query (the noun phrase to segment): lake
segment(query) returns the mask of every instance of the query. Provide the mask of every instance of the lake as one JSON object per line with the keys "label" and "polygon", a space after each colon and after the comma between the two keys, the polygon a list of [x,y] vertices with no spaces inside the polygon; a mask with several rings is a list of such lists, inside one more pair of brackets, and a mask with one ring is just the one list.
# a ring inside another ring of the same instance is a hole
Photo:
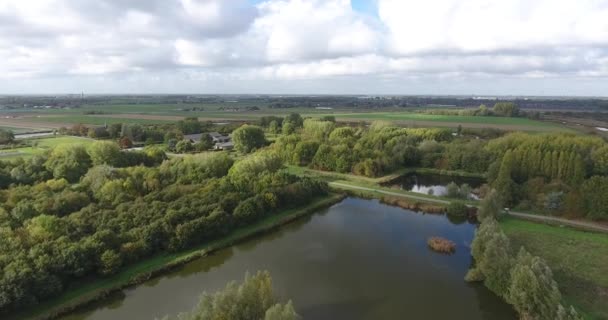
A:
{"label": "lake", "polygon": [[[447,185],[452,182],[456,183],[459,187],[464,184],[468,184],[473,189],[477,188],[484,184],[486,180],[479,178],[465,177],[441,175],[437,174],[407,174],[384,184],[386,186],[416,193],[427,194],[431,193],[436,196],[445,196],[447,193]],[[468,196],[473,199],[478,199],[478,197],[472,193]]]}
{"label": "lake", "polygon": [[[472,261],[469,249],[476,226],[468,222],[452,223],[445,216],[418,213],[382,204],[375,200],[348,198],[336,205],[283,227],[277,231],[247,241],[187,264],[173,272],[113,295],[104,301],[90,305],[62,318],[66,320],[87,319],[103,320],[128,319],[152,319],[189,310],[197,303],[199,295],[204,291],[212,292],[224,287],[231,280],[241,281],[246,271],[270,270],[275,291],[281,297],[292,299],[299,314],[306,319],[516,319],[513,309],[480,284],[467,284],[463,279]],[[454,255],[443,255],[429,250],[425,241],[432,236],[442,236],[458,244]]]}

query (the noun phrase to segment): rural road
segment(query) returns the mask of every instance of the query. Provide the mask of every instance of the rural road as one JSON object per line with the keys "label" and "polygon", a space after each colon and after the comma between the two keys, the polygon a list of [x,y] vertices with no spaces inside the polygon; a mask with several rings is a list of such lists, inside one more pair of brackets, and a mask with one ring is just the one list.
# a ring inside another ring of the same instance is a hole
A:
{"label": "rural road", "polygon": [[[509,214],[514,217],[535,221],[543,222],[547,222],[570,226],[572,227],[595,231],[599,232],[608,233],[608,226],[598,224],[591,222],[578,221],[549,216],[543,216],[518,212],[510,211]],[[449,201],[429,198],[387,191],[379,189],[370,188],[335,182],[330,182],[329,185],[345,189],[350,189],[368,191],[394,196],[441,204],[449,204]]]}

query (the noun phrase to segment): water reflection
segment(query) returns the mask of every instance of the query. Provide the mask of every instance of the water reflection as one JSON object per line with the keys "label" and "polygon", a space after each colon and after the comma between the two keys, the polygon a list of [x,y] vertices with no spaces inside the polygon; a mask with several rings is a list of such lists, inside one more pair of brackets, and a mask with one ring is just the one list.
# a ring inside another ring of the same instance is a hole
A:
{"label": "water reflection", "polygon": [[[433,174],[408,174],[391,181],[385,185],[404,190],[424,194],[431,194],[437,196],[445,196],[447,193],[447,185],[453,182],[457,184],[459,187],[465,184],[469,185],[473,189],[480,187],[484,183],[484,179],[465,177],[457,177]],[[476,199],[478,197],[473,193],[469,193],[470,198]]]}
{"label": "water reflection", "polygon": [[[245,271],[270,270],[276,290],[280,296],[292,299],[299,313],[306,319],[503,319],[515,319],[514,314],[510,307],[482,286],[464,283],[463,278],[471,262],[469,247],[476,226],[463,220],[455,224],[442,215],[425,215],[381,204],[374,200],[348,198],[341,203],[323,212],[298,221],[276,232],[256,238],[188,264],[170,274],[129,290],[102,303],[92,305],[63,319],[152,319],[192,309],[203,291],[213,292],[232,280],[241,280]],[[449,256],[429,251],[425,241],[431,236],[442,236],[457,243],[456,253]]]}

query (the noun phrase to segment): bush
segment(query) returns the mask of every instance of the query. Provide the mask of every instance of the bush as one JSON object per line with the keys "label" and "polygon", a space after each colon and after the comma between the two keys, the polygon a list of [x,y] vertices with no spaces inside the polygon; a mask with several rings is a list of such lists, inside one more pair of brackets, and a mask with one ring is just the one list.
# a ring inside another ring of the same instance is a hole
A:
{"label": "bush", "polygon": [[464,203],[457,201],[452,201],[447,207],[447,214],[450,215],[463,217],[468,215],[469,209]]}

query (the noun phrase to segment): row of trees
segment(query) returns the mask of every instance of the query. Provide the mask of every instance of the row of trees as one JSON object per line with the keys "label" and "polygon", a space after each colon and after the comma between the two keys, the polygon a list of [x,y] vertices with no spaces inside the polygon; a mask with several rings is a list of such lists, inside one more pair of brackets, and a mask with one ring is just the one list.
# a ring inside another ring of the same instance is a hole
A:
{"label": "row of trees", "polygon": [[500,211],[500,198],[494,189],[483,201],[479,211],[479,216],[481,223],[470,249],[475,261],[475,265],[467,274],[465,278],[468,281],[483,281],[484,285],[513,306],[519,314],[521,319],[553,319],[568,320],[582,319],[572,307],[565,307],[562,303],[561,294],[555,281],[551,270],[544,260],[529,253],[522,247],[515,256],[512,252],[509,239],[502,231],[496,219]]}
{"label": "row of trees", "polygon": [[516,206],[522,209],[532,209],[550,214],[566,215],[596,219],[608,219],[608,205],[603,196],[608,188],[608,145],[601,139],[596,137],[561,134],[530,135],[522,133],[514,133],[498,139],[491,140],[485,148],[494,160],[488,168],[488,179],[490,184],[499,191],[505,204],[509,206]]}
{"label": "row of trees", "polygon": [[497,102],[492,108],[488,108],[486,105],[482,104],[476,109],[429,109],[422,111],[426,114],[441,115],[466,116],[492,116],[515,117],[520,114],[519,108],[516,103],[510,102]]}
{"label": "row of trees", "polygon": [[242,320],[260,319],[261,320],[295,320],[299,318],[295,310],[291,301],[284,304],[279,303],[277,298],[272,289],[272,280],[268,271],[259,271],[253,276],[246,275],[243,283],[239,285],[235,282],[230,282],[224,289],[212,294],[204,293],[196,307],[189,312],[182,313],[175,317],[166,316],[163,320],[179,319],[180,320],[210,320],[219,319]]}
{"label": "row of trees", "polygon": [[121,167],[114,166],[122,163],[121,156],[133,154],[118,149],[109,142],[97,142],[87,149],[79,146],[63,146],[53,150],[47,159],[38,157],[13,163],[8,169],[9,184],[0,190],[0,297],[0,313],[34,304],[61,293],[73,283],[87,277],[103,276],[117,272],[123,267],[159,252],[179,250],[223,236],[236,229],[283,209],[307,204],[315,197],[327,193],[327,184],[290,175],[280,171],[282,161],[276,153],[262,150],[235,163],[226,153],[201,154],[172,159],[146,167],[141,165]]}

